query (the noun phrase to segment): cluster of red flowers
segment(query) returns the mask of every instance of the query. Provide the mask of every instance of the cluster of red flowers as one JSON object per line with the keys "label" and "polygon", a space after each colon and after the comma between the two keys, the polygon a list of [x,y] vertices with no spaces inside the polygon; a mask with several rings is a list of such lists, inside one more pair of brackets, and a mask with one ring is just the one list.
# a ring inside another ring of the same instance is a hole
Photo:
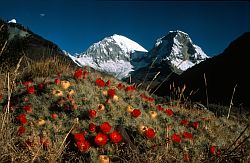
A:
{"label": "cluster of red flowers", "polygon": [[26,128],[22,125],[25,125],[27,123],[27,119],[25,114],[19,114],[16,118],[21,124],[21,125],[18,129],[17,131],[19,136],[21,136],[26,132]]}
{"label": "cluster of red flowers", "polygon": [[35,87],[33,86],[31,81],[25,81],[27,82],[23,82],[23,84],[26,88],[27,93],[30,94],[34,94],[35,92]]}
{"label": "cluster of red flowers", "polygon": [[97,78],[95,84],[96,82],[96,85],[100,87],[104,87],[105,86],[105,82],[100,78]]}
{"label": "cluster of red flowers", "polygon": [[79,133],[74,134],[74,140],[76,141],[76,145],[78,149],[82,152],[84,152],[88,151],[88,150],[90,147],[90,143],[86,140],[85,139],[85,135],[81,132]]}
{"label": "cluster of red flowers", "polygon": [[140,116],[141,115],[141,111],[138,109],[134,109],[131,113],[132,117],[135,117],[136,118]]}
{"label": "cluster of red flowers", "polygon": [[[112,126],[108,123],[110,122],[104,122],[99,126],[100,128],[100,132],[98,132],[94,139],[96,145],[101,146],[106,145],[106,144],[108,141],[108,135],[106,134],[111,133],[109,134],[110,140],[110,141],[114,143],[118,143],[122,141],[122,136],[119,132],[114,130],[115,131],[111,132]],[[90,123],[89,126],[89,131],[91,132],[95,132],[96,130],[96,125],[92,123]]]}
{"label": "cluster of red flowers", "polygon": [[[95,135],[94,139],[94,143],[98,146],[102,146],[106,145],[110,137],[110,141],[113,143],[118,143],[122,141],[122,136],[119,132],[115,130],[108,135],[109,132],[111,131],[112,127],[108,122],[104,122],[98,127],[100,127],[100,131]],[[85,139],[85,134],[82,132],[78,133],[75,133],[74,135],[74,139],[76,143],[76,147],[82,152],[86,152],[91,146],[91,145],[88,140]],[[90,123],[89,126],[89,132],[94,133],[92,132],[96,132],[96,126],[94,123]],[[87,135],[87,132],[86,133]]]}
{"label": "cluster of red flowers", "polygon": [[218,150],[216,146],[210,146],[209,150],[212,155],[217,155],[219,157],[221,155],[221,151],[219,148]]}
{"label": "cluster of red flowers", "polygon": [[144,100],[148,102],[153,102],[154,100],[155,99],[149,96],[144,95],[146,94],[141,94],[140,97]]}
{"label": "cluster of red flowers", "polygon": [[180,124],[187,127],[190,126],[194,128],[194,129],[198,129],[199,125],[199,122],[195,121],[197,122],[189,122],[188,120],[184,119],[182,120],[181,120]]}
{"label": "cluster of red flowers", "polygon": [[86,76],[90,73],[87,71],[83,71],[82,69],[77,69],[74,73],[74,77],[77,79],[85,78],[84,79],[88,77]]}

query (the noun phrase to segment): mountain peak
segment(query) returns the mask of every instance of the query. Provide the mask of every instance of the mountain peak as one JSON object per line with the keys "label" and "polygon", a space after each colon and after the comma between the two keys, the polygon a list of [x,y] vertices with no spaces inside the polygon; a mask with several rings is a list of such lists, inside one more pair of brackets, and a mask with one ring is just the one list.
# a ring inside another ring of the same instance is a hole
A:
{"label": "mountain peak", "polygon": [[116,34],[113,35],[109,38],[112,38],[124,51],[131,52],[138,51],[147,52],[147,50],[140,45],[134,41],[124,36]]}
{"label": "mountain peak", "polygon": [[187,35],[188,37],[188,34],[182,31],[178,30],[174,31],[169,31],[169,33],[173,33]]}
{"label": "mountain peak", "polygon": [[174,31],[169,31],[167,35],[161,38],[157,39],[154,48],[150,51],[148,56],[152,58],[153,56],[153,58],[157,57],[157,59],[156,63],[166,62],[170,63],[171,67],[174,69],[179,70],[175,72],[181,73],[181,72],[186,70],[194,65],[199,63],[204,60],[208,57],[199,46],[195,45],[192,41],[188,34],[182,31],[178,30]]}
{"label": "mountain peak", "polygon": [[13,20],[8,21],[8,23],[17,23],[16,19],[11,19]]}
{"label": "mountain peak", "polygon": [[96,43],[95,43],[89,47],[86,51],[81,54],[76,56],[73,60],[79,64],[89,66],[101,71],[103,71],[113,75],[120,79],[127,75],[132,71],[134,71],[137,66],[136,66],[131,62],[138,59],[139,59],[143,57],[147,51],[147,50],[140,45],[134,41],[124,36],[118,34],[114,34],[114,35],[107,37]]}

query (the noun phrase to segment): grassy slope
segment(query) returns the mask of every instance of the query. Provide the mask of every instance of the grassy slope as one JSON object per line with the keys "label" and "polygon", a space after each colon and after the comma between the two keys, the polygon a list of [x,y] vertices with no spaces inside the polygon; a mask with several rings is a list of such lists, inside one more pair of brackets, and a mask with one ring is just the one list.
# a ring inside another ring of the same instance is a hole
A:
{"label": "grassy slope", "polygon": [[[89,74],[84,78],[76,79],[74,76],[75,71],[66,66],[62,66],[55,61],[54,65],[59,65],[52,67],[48,66],[49,62],[44,62],[38,63],[24,72],[20,73],[15,82],[8,107],[8,98],[6,86],[7,80],[3,80],[0,102],[1,119],[0,158],[1,162],[11,161],[20,162],[32,161],[43,162],[62,162],[67,161],[94,162],[98,159],[99,155],[108,155],[113,162],[183,162],[185,159],[191,162],[208,162],[223,161],[227,160],[232,162],[238,160],[243,162],[249,160],[250,139],[246,139],[250,134],[249,128],[241,135],[242,131],[246,128],[246,122],[231,118],[227,119],[224,117],[215,117],[212,112],[188,108],[174,101],[167,101],[154,96],[150,101],[150,96],[147,92],[137,89],[133,91],[125,91],[128,85],[117,80],[109,76],[105,76],[88,68],[84,69]],[[100,146],[96,144],[95,140],[96,134],[102,132],[100,125],[104,122],[108,122],[113,128],[106,134],[108,137],[108,142],[104,145]],[[81,151],[77,148],[74,137],[75,133],[83,133],[86,140],[91,147]],[[117,143],[113,143],[109,134],[115,130],[122,134],[122,142]],[[140,133],[139,126],[153,129],[155,133],[154,137],[150,139],[146,136],[145,132]],[[139,109],[141,113],[136,119],[128,110],[129,105],[134,109]],[[96,84],[97,78],[101,78],[105,82],[110,81],[110,85],[101,87]],[[25,114],[27,118],[27,123],[23,124],[16,118],[21,114]],[[27,85],[21,75],[29,73],[32,81]],[[96,132],[89,132],[89,123],[94,123],[96,126]],[[93,119],[89,117],[89,110],[95,110],[97,114]],[[61,82],[67,80],[70,84],[69,88],[64,89]],[[110,97],[106,92],[111,89],[115,90],[115,97]],[[35,92],[31,94],[27,93],[27,87],[35,87]],[[150,118],[150,111],[154,111],[158,114],[156,118]],[[192,133],[192,138],[185,138],[184,132]],[[215,154],[211,153],[210,148],[215,145]],[[187,125],[181,124],[181,120],[187,120]],[[20,126],[25,127],[25,132],[21,133]],[[124,88],[118,87],[119,82],[123,84]],[[239,135],[240,139],[234,144],[233,143]],[[25,106],[30,106],[29,111],[25,110]],[[101,103],[104,107],[104,110],[100,110]],[[41,82],[44,87],[39,89]],[[57,85],[55,79],[60,79]],[[52,114],[57,115],[57,117],[52,118]],[[178,134],[175,140],[173,134]],[[180,136],[180,142],[178,142],[178,136]],[[10,109],[10,113],[5,112]],[[238,147],[236,146],[242,142]]]}

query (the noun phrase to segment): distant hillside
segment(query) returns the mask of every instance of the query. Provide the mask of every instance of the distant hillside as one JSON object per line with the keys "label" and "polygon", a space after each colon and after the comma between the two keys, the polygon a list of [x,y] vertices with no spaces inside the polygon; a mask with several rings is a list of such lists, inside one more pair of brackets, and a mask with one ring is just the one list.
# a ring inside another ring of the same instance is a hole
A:
{"label": "distant hillside", "polygon": [[224,51],[224,52],[197,65],[189,69],[179,76],[172,77],[168,82],[164,83],[156,92],[157,95],[164,96],[168,95],[170,91],[169,92],[170,85],[174,82],[176,87],[186,85],[186,95],[188,95],[192,90],[195,91],[197,90],[196,94],[189,97],[194,101],[200,101],[206,105],[206,91],[204,79],[204,73],[206,78],[207,86],[208,97],[209,103],[214,103],[226,105],[229,105],[232,95],[234,87],[237,85],[234,96],[233,103],[236,106],[244,106],[249,107],[250,105],[249,95],[250,89],[249,85],[250,81],[248,76],[249,72],[249,60],[248,54],[250,50],[250,33],[246,32],[241,36],[231,43]]}
{"label": "distant hillside", "polygon": [[28,59],[35,60],[43,60],[49,57],[57,57],[70,64],[75,65],[73,61],[67,56],[65,56],[61,49],[55,44],[34,33],[28,29],[19,24],[13,23],[8,23],[2,20],[0,20],[0,66],[2,70],[4,70],[14,66],[18,63],[20,57],[25,55]]}

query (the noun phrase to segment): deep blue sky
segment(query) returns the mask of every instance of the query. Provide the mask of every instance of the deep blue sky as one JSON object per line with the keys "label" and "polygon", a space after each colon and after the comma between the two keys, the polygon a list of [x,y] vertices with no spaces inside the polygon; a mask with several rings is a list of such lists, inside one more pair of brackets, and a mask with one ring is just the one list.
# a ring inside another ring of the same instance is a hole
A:
{"label": "deep blue sky", "polygon": [[165,35],[171,30],[181,30],[189,34],[194,43],[198,45],[210,56],[220,53],[227,47],[229,43],[250,29],[249,13],[250,7],[249,2],[245,1],[238,2],[212,1],[203,2],[195,1],[105,1],[67,0],[1,0],[0,13],[0,18],[7,20],[14,18],[21,24],[29,28],[34,32],[55,43],[65,50],[71,53],[79,53],[85,51],[91,44],[115,33],[125,36],[139,43],[148,50],[152,48],[156,39]]}

